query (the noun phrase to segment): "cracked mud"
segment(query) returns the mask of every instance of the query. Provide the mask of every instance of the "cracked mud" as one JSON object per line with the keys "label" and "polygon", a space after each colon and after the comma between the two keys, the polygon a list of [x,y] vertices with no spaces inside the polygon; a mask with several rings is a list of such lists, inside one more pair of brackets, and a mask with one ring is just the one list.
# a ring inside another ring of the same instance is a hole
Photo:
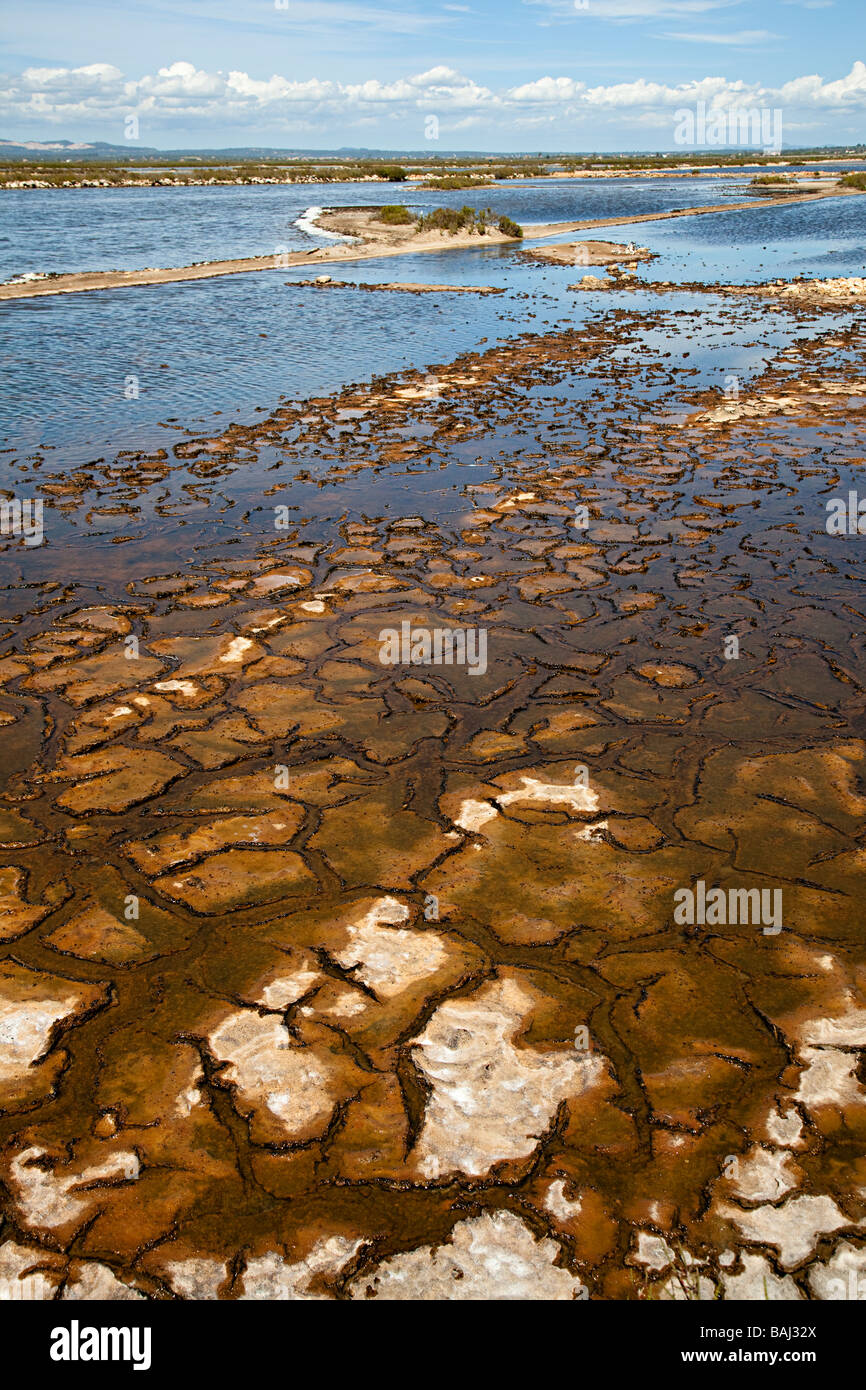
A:
{"label": "cracked mud", "polygon": [[[518,340],[445,366],[281,408],[259,425],[61,473],[33,466],[34,485],[69,526],[110,533],[97,579],[46,546],[41,577],[24,579],[22,551],[6,547],[0,710],[5,780],[0,878],[0,1274],[62,1299],[835,1298],[852,1271],[866,1273],[866,953],[862,925],[866,777],[863,540],[826,533],[825,500],[862,484],[864,337],[858,322],[826,329],[803,310],[803,336],[734,402],[694,392],[657,349],[622,358],[651,318],[616,309],[592,328]],[[186,566],[128,541],[151,488],[165,521],[230,507],[223,492],[256,461],[272,471],[263,514],[286,505],[283,530],[250,511]],[[697,885],[782,891],[783,928],[675,919],[675,892]],[[380,661],[382,629],[486,630],[486,668]],[[436,480],[458,461],[426,518],[375,490],[385,478]],[[326,492],[343,488],[356,518],[328,520]]]}

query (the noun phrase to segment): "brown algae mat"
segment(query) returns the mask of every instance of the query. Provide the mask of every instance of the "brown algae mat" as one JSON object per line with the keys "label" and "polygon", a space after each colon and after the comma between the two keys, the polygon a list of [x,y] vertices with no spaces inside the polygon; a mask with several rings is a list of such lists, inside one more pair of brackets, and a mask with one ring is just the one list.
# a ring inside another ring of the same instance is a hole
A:
{"label": "brown algae mat", "polygon": [[[849,530],[827,531],[828,504],[863,476],[864,337],[857,324],[805,332],[749,389],[689,396],[688,379],[648,349],[618,362],[611,349],[641,342],[650,317],[615,311],[593,328],[522,339],[423,374],[408,373],[279,410],[261,424],[74,470],[33,474],[50,526],[55,507],[89,527],[187,468],[189,516],[261,455],[278,458],[265,494],[270,533],[247,516],[218,557],[148,569],[133,543],[116,536],[114,579],[99,579],[58,544],[54,575],[25,582],[23,542],[6,543],[0,736],[4,765],[0,996],[0,1259],[5,1276],[82,1297],[411,1298],[826,1298],[864,1264],[866,1197],[862,895],[866,786],[863,542]],[[432,521],[401,506],[396,483],[480,457],[494,466],[478,483],[468,466]],[[360,519],[327,521],[315,505],[323,482],[340,489],[370,484]],[[430,662],[430,635],[444,631],[475,660]]]}

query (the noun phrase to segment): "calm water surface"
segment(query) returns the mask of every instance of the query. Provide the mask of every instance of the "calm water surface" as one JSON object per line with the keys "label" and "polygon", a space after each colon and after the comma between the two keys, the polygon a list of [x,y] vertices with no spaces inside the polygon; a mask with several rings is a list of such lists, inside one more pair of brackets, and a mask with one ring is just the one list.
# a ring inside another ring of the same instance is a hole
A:
{"label": "calm water surface", "polygon": [[[583,320],[616,304],[639,307],[640,293],[622,299],[570,291],[581,271],[532,263],[509,248],[488,248],[328,267],[334,278],[370,283],[391,280],[504,286],[503,296],[399,295],[290,287],[306,269],[274,270],[217,279],[5,303],[2,308],[0,433],[12,462],[17,453],[58,448],[70,462],[116,448],[170,444],[180,429],[215,429],[234,420],[250,422],[284,398],[302,398],[393,371],[439,363],[504,338]],[[7,267],[71,270],[175,263],[272,250],[275,244],[314,245],[314,238],[292,226],[315,196],[337,203],[383,203],[406,195],[381,184],[194,189],[26,191],[2,195]],[[659,258],[640,269],[646,280],[746,282],[778,277],[863,274],[866,261],[866,198],[854,198],[604,229],[605,238],[635,240],[657,252]],[[588,216],[613,216],[721,201],[724,190],[740,191],[742,180],[694,179],[557,182],[541,180],[486,191],[484,201],[528,224]],[[728,354],[745,362],[795,332],[794,322],[761,308]],[[419,207],[455,201],[454,194],[416,194]],[[707,372],[721,370],[709,349]]]}
{"label": "calm water surface", "polygon": [[9,190],[0,198],[0,281],[25,272],[63,272],[179,266],[217,259],[272,254],[276,248],[308,249],[327,241],[294,225],[311,206],[378,205],[401,202],[420,212],[461,203],[488,206],[521,222],[536,223],[627,215],[721,202],[727,189],[742,191],[743,176],[732,180],[693,178],[564,181],[547,179],[513,182],[486,189],[457,192],[423,191],[420,187],[363,182],[316,185],[193,187],[189,188]]}

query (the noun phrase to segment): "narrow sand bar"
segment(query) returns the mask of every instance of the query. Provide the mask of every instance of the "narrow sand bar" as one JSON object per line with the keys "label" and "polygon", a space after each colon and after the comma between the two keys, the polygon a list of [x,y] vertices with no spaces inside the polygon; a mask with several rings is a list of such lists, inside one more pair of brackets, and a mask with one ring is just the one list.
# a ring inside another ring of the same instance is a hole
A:
{"label": "narrow sand bar", "polygon": [[[173,283],[257,271],[357,261],[395,256],[501,245],[520,247],[524,242],[489,229],[485,236],[474,233],[445,234],[440,232],[411,236],[395,245],[372,238],[360,244],[343,244],[306,251],[210,262],[182,267],[128,271],[84,272],[54,276],[50,279],[0,285],[0,300],[24,299],[69,293]],[[525,234],[523,241],[536,240],[569,232],[694,216],[817,201],[829,197],[863,196],[859,190],[835,189],[830,192],[821,192],[686,208],[673,211],[538,225]]]}
{"label": "narrow sand bar", "polygon": [[597,228],[668,220],[685,217],[812,202],[827,198],[862,196],[861,190],[836,188],[828,192],[819,192],[804,194],[789,194],[777,197],[753,197],[746,201],[721,203],[715,205],[692,207],[664,212],[637,214],[631,216],[538,225],[525,232],[524,240],[534,240],[563,233]]}
{"label": "narrow sand bar", "polygon": [[458,294],[497,295],[505,293],[504,287],[486,286],[457,286],[437,283],[403,282],[369,283],[334,280],[329,277],[319,277],[313,280],[307,279],[286,282],[287,288],[315,288],[324,290],[335,289],[375,292],[397,292],[417,294],[436,294],[441,293]]}

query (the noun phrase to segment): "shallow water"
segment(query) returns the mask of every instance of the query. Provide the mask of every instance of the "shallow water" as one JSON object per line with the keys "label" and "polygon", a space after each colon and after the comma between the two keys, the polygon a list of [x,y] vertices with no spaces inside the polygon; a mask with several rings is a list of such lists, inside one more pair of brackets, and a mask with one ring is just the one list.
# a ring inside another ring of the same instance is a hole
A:
{"label": "shallow water", "polygon": [[[511,214],[516,220],[539,223],[632,214],[721,201],[728,181],[698,177],[691,179],[582,180],[578,181],[529,180],[449,193],[408,186],[374,183],[160,189],[9,190],[0,198],[0,281],[26,271],[59,272],[178,266],[219,259],[273,254],[277,248],[304,249],[323,244],[326,239],[308,234],[294,225],[311,206],[379,205],[402,202],[419,211],[465,203]],[[730,188],[742,187],[744,179],[738,176]]]}
{"label": "shallow water", "polygon": [[756,207],[754,211],[724,213],[641,226],[604,229],[605,239],[625,239],[626,233],[659,254],[659,259],[646,265],[646,278],[729,283],[756,283],[772,279],[823,278],[863,275],[866,270],[866,198],[848,198],[795,206]]}
{"label": "shallow water", "polygon": [[[288,290],[285,282],[305,278],[304,268],[258,272],[235,277],[5,303],[2,358],[5,389],[0,411],[0,437],[17,450],[61,446],[74,452],[153,442],[166,434],[165,422],[211,428],[233,419],[248,421],[283,397],[298,398],[406,367],[448,360],[489,340],[572,320],[578,322],[606,301],[568,291],[580,270],[528,263],[509,249],[495,249],[412,256],[328,267],[334,278],[368,283],[399,278],[410,282],[505,285],[503,298],[363,294],[347,299],[337,291]],[[635,240],[660,254],[640,270],[644,278],[731,283],[798,274],[861,274],[866,256],[866,199],[851,199],[604,229],[605,238]],[[621,183],[537,185],[516,190],[541,220],[566,218],[578,199],[598,199],[591,211],[633,208],[642,200],[682,207],[686,183],[689,202],[697,202],[691,180],[636,189]],[[235,199],[240,223],[251,215],[247,194],[274,190],[191,190]],[[707,201],[718,201],[718,183],[702,179]],[[380,185],[364,185],[365,198],[371,188],[384,201]]]}
{"label": "shallow water", "polygon": [[[852,487],[859,467],[851,361],[862,362],[862,334],[800,314],[800,348],[742,396],[767,412],[708,419],[724,396],[701,392],[726,333],[760,362],[755,309],[695,297],[621,309],[578,332],[525,338],[443,368],[283,409],[253,428],[59,476],[54,497],[82,538],[50,528],[47,547],[6,550],[5,766],[6,958],[0,965],[0,1002],[13,1021],[39,1006],[61,1026],[33,1061],[23,1040],[1,1074],[0,1171],[24,1261],[37,1236],[52,1253],[44,1276],[163,1295],[274,1298],[295,1287],[341,1297],[459,1296],[632,1298],[830,1296],[837,1256],[862,1220],[862,1084],[856,1071],[866,963],[857,907],[864,826],[862,546],[825,532],[825,495]],[[485,630],[485,668],[384,663],[382,633],[403,626]],[[784,924],[676,922],[673,896],[697,883],[782,893]],[[140,539],[135,508],[148,492],[162,499]]]}
{"label": "shallow water", "polygon": [[[776,307],[699,292],[569,293],[576,272],[498,250],[402,259],[405,278],[509,286],[500,299],[287,289],[300,270],[6,305],[15,446],[3,455],[3,487],[45,501],[45,544],[0,543],[0,1029],[0,1195],[22,1275],[36,1267],[50,1296],[64,1279],[87,1296],[278,1297],[830,1298],[862,1235],[866,952],[861,923],[866,787],[863,538],[827,532],[827,501],[861,485],[863,441],[863,315]],[[640,228],[642,243],[661,230],[651,278],[739,278],[809,256],[857,258],[862,222],[812,220],[808,246],[781,234],[764,248],[769,212],[739,213],[740,245],[726,247],[714,218]],[[402,629],[484,635],[484,666],[384,657]],[[698,889],[781,894],[781,919],[676,917],[677,896]],[[393,277],[392,260],[338,269],[350,281]],[[139,369],[142,396],[123,400],[123,376]]]}

